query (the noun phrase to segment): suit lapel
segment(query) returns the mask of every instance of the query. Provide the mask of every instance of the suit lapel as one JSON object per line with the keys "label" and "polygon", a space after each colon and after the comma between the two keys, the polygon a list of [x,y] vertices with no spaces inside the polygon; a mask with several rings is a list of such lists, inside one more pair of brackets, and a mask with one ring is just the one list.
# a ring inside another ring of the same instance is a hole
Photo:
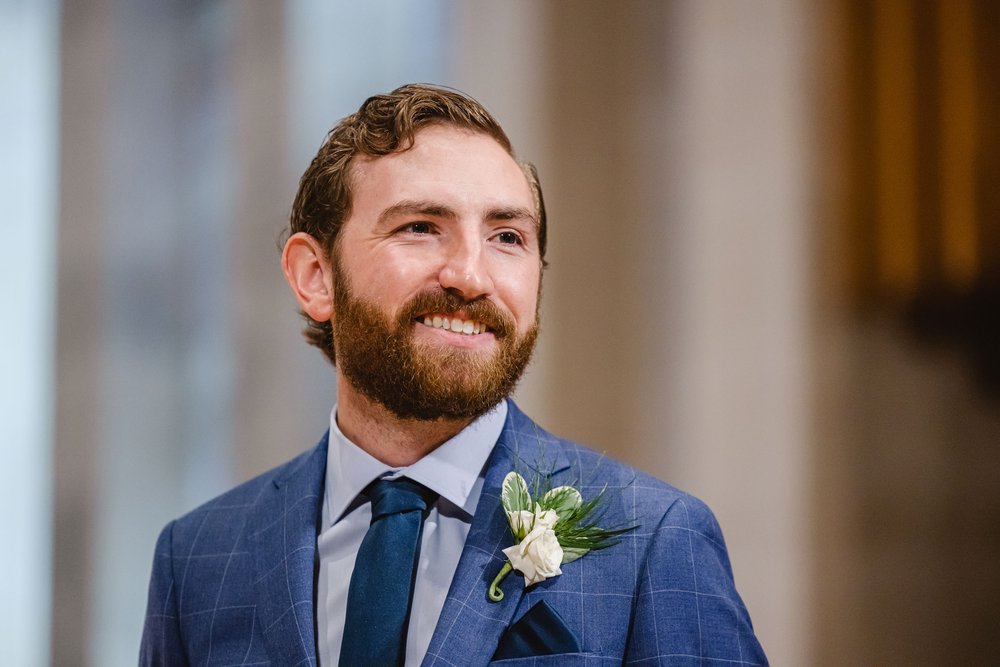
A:
{"label": "suit lapel", "polygon": [[256,588],[257,616],[270,657],[275,664],[297,665],[304,662],[316,665],[314,623],[314,578],[316,534],[320,513],[328,441],[325,435],[317,446],[291,463],[286,474],[267,483],[256,503],[249,521],[247,540],[252,562],[252,585]]}
{"label": "suit lapel", "polygon": [[513,543],[500,499],[502,483],[507,473],[516,468],[528,477],[538,474],[556,473],[570,466],[558,441],[522,413],[511,400],[504,429],[488,461],[483,488],[472,524],[440,617],[423,664],[486,664],[492,656],[502,633],[511,622],[524,592],[523,578],[516,571],[509,574],[501,586],[505,599],[495,603],[487,599],[488,587],[506,559],[501,550]]}

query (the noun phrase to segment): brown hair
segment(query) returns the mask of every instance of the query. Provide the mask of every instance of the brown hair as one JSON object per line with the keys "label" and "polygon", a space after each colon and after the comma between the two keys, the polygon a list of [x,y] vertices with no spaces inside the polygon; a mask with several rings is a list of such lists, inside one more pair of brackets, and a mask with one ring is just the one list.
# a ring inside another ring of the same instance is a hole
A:
{"label": "brown hair", "polygon": [[[301,179],[291,212],[288,235],[304,231],[319,241],[328,259],[332,259],[339,231],[351,212],[352,194],[351,188],[352,162],[358,154],[376,157],[407,150],[412,147],[417,131],[430,124],[446,124],[483,133],[494,139],[514,158],[511,143],[496,119],[477,101],[455,90],[424,84],[407,84],[387,94],[369,97],[356,112],[342,119],[330,132]],[[541,189],[535,168],[528,163],[520,163],[533,193],[539,227],[538,234],[540,254],[544,261],[546,246],[546,218]],[[316,321],[302,313],[308,324],[303,333],[309,343],[321,349],[331,362],[335,362],[331,323]]]}

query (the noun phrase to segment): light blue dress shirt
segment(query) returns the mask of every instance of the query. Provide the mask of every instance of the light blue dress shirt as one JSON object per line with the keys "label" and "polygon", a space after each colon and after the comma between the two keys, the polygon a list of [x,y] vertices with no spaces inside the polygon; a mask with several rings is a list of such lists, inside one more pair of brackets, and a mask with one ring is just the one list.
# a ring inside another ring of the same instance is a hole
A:
{"label": "light blue dress shirt", "polygon": [[437,492],[440,497],[425,520],[406,645],[406,667],[419,665],[427,651],[462,551],[481,492],[485,464],[502,431],[508,409],[506,400],[408,468],[394,469],[372,457],[345,437],[336,423],[336,406],[332,409],[321,529],[317,541],[319,568],[317,599],[317,637],[320,665],[331,667],[338,664],[346,615],[348,591],[357,553],[371,520],[371,504],[360,494],[369,483],[380,477],[408,477]]}

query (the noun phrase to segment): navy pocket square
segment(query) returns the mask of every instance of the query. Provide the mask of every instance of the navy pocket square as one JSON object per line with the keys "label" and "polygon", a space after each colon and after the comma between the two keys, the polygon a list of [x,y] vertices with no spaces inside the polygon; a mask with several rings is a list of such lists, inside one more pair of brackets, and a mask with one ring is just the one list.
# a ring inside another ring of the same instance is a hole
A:
{"label": "navy pocket square", "polygon": [[498,660],[565,653],[577,653],[582,650],[578,638],[553,608],[546,601],[542,600],[531,607],[528,612],[506,630],[499,641],[498,647],[492,659]]}

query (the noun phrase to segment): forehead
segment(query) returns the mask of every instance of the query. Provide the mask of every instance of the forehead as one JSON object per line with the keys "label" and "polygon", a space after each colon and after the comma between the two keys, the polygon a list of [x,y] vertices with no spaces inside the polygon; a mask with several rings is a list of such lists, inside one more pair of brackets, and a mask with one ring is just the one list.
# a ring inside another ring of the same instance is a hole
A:
{"label": "forehead", "polygon": [[493,138],[483,133],[447,125],[432,125],[417,131],[412,148],[380,157],[356,156],[352,169],[353,207],[355,211],[373,206],[384,208],[402,200],[441,199],[443,203],[453,206],[516,206],[534,210],[533,195],[523,170],[505,149]]}

